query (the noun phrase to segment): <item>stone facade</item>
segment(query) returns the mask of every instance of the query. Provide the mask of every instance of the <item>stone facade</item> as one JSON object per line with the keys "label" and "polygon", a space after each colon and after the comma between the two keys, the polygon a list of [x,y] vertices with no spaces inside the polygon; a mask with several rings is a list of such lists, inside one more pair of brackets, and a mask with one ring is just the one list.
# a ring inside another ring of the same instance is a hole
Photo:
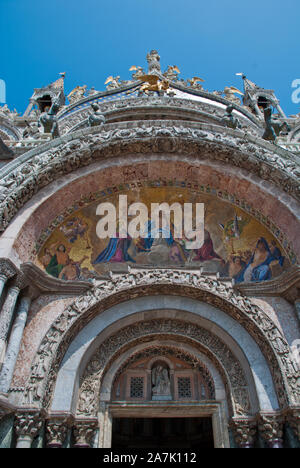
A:
{"label": "stone facade", "polygon": [[[300,375],[300,237],[300,164],[300,117],[286,117],[274,93],[255,85],[245,77],[242,101],[225,89],[224,93],[208,93],[194,80],[180,80],[174,66],[162,73],[159,54],[153,50],[147,57],[149,69],[144,81],[139,80],[145,71],[138,66],[130,82],[111,77],[105,92],[78,87],[69,94],[69,105],[64,96],[64,76],[47,87],[35,90],[24,116],[0,108],[0,138],[11,151],[1,162],[0,207],[0,439],[3,447],[31,447],[38,443],[44,447],[111,447],[113,418],[157,417],[162,413],[167,417],[212,418],[215,447],[299,447]],[[189,254],[182,239],[159,243],[149,238],[121,241],[117,234],[103,244],[96,239],[94,205],[125,193],[133,201],[177,201],[203,201],[207,203],[204,247]],[[265,141],[266,125],[260,99],[263,95],[277,110],[273,131],[278,133],[273,141]],[[43,96],[48,96],[50,110],[43,105]],[[149,79],[155,75],[156,85]]]}

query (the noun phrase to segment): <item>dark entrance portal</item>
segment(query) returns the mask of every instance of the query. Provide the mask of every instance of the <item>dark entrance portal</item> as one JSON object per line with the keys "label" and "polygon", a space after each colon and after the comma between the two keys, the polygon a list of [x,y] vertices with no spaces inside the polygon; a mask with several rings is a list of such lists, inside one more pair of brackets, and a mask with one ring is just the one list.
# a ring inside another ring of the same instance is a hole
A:
{"label": "dark entrance portal", "polygon": [[112,448],[117,449],[162,448],[187,449],[214,448],[212,424],[211,418],[114,418],[112,429]]}

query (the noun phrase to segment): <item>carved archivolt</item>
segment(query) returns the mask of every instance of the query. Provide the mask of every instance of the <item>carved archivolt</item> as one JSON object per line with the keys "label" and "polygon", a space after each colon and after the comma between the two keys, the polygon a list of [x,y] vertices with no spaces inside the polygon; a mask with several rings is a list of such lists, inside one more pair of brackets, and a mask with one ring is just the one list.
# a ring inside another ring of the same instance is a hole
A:
{"label": "carved archivolt", "polygon": [[254,137],[241,131],[235,131],[218,127],[214,130],[205,124],[180,122],[180,126],[171,121],[164,121],[163,125],[159,122],[143,122],[143,126],[139,127],[125,128],[125,124],[112,124],[109,130],[89,129],[74,133],[70,136],[61,138],[42,147],[28,152],[18,160],[18,166],[14,163],[0,171],[0,176],[2,180],[0,190],[0,230],[4,231],[12,218],[20,209],[37,191],[62,175],[69,173],[98,160],[123,156],[127,154],[141,154],[176,153],[180,155],[191,154],[199,158],[207,158],[243,168],[274,184],[294,197],[300,200],[299,166],[291,154],[281,149],[258,140]]}
{"label": "carved archivolt", "polygon": [[127,274],[119,274],[111,275],[111,280],[103,280],[96,282],[94,288],[75,300],[54,322],[42,341],[32,364],[31,373],[25,392],[26,404],[42,405],[45,398],[49,398],[61,361],[70,343],[82,328],[93,318],[102,311],[114,305],[138,296],[161,294],[187,296],[214,305],[227,313],[240,323],[249,333],[257,343],[269,364],[278,398],[281,407],[298,404],[300,395],[299,384],[299,370],[290,351],[288,344],[280,331],[266,313],[248,298],[235,293],[230,283],[223,282],[208,276],[203,276],[199,273],[179,270],[156,269],[152,270],[132,270]]}
{"label": "carved archivolt", "polygon": [[210,399],[215,399],[215,387],[213,379],[208,369],[199,358],[186,350],[182,348],[177,348],[174,346],[168,345],[160,345],[152,346],[143,349],[133,354],[128,358],[125,361],[115,374],[114,378],[113,387],[119,376],[124,372],[132,365],[137,361],[146,357],[155,357],[164,355],[168,354],[168,357],[174,357],[189,364],[193,368],[199,371],[201,376],[206,383],[209,391]]}
{"label": "carved archivolt", "polygon": [[[239,362],[230,350],[218,337],[207,330],[196,325],[178,320],[151,320],[131,325],[120,330],[114,335],[105,340],[90,360],[81,379],[80,392],[78,403],[78,414],[89,416],[95,416],[98,410],[100,389],[105,375],[114,360],[136,344],[142,342],[146,348],[141,353],[147,353],[151,352],[155,355],[162,352],[162,346],[158,350],[150,344],[155,339],[163,340],[175,338],[178,344],[182,341],[189,343],[195,348],[208,354],[222,375],[227,392],[227,396],[230,409],[236,414],[248,414],[250,410],[250,402],[246,379]],[[200,368],[204,374],[204,379],[209,382],[210,389],[214,388],[213,381],[207,369],[203,371],[203,365],[196,356],[192,356],[181,348],[171,348],[173,355],[193,363],[194,367]],[[139,353],[131,356],[125,366],[140,357]],[[117,375],[124,369],[123,365]],[[163,348],[169,350],[169,346]]]}

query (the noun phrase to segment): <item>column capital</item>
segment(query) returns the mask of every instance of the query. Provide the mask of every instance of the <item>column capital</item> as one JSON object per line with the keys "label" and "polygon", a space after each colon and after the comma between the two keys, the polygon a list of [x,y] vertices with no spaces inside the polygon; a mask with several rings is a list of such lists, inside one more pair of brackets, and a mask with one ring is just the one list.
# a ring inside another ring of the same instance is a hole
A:
{"label": "column capital", "polygon": [[18,270],[12,262],[8,259],[4,258],[0,258],[0,277],[7,280],[11,278],[17,274],[18,272]]}
{"label": "column capital", "polygon": [[66,438],[68,429],[72,424],[72,418],[68,416],[60,417],[56,416],[51,418],[47,420],[46,428],[47,448],[61,448]]}
{"label": "column capital", "polygon": [[19,290],[21,290],[25,288],[29,285],[29,281],[26,276],[23,273],[19,272],[15,278],[13,280],[11,286],[12,288],[16,288]]}
{"label": "column capital", "polygon": [[74,433],[75,441],[74,448],[90,448],[91,441],[95,434],[95,432],[98,427],[98,420],[93,418],[89,419],[81,420],[76,420],[74,424],[73,433]]}
{"label": "column capital", "polygon": [[280,414],[266,414],[260,413],[258,417],[258,428],[261,436],[267,443],[270,448],[282,448],[283,442],[282,438],[283,436],[283,429],[284,417]]}
{"label": "column capital", "polygon": [[16,414],[15,425],[15,430],[18,437],[23,436],[21,437],[27,436],[33,439],[38,433],[41,428],[43,420],[41,413],[38,411],[33,410],[29,411],[20,412]]}
{"label": "column capital", "polygon": [[257,423],[254,419],[238,418],[232,418],[229,425],[233,432],[234,436],[236,442],[240,448],[253,448],[254,441],[257,430]]}

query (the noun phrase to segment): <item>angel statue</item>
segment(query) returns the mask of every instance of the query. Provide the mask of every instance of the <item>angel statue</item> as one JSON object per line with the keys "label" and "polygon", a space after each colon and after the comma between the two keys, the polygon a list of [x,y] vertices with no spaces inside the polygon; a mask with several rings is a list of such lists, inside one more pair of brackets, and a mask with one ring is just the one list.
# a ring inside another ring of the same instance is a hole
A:
{"label": "angel statue", "polygon": [[78,86],[71,91],[67,97],[69,101],[70,104],[73,104],[79,100],[83,98],[87,88],[87,85],[83,85],[85,86]]}
{"label": "angel statue", "polygon": [[132,78],[135,80],[139,78],[141,76],[145,74],[144,70],[145,69],[140,66],[131,66],[129,70],[130,71],[135,73],[132,73]]}
{"label": "angel statue", "polygon": [[162,365],[158,363],[152,370],[152,395],[153,397],[162,396],[167,397],[165,396],[171,397],[170,379],[169,376],[168,369]]}
{"label": "angel statue", "polygon": [[180,72],[179,68],[178,67],[174,65],[175,66],[168,66],[167,70],[163,73],[163,75],[167,80],[171,81],[175,81],[178,79],[178,75]]}
{"label": "angel statue", "polygon": [[238,89],[232,86],[230,87],[225,87],[224,90],[223,94],[224,94],[226,99],[234,103],[234,104],[241,105],[241,102],[239,98],[234,95],[237,94],[244,96],[243,95],[245,94]]}
{"label": "angel statue", "polygon": [[120,76],[112,77],[114,76],[109,76],[106,80],[104,84],[107,85],[107,90],[111,90],[119,88],[121,85],[120,80]]}
{"label": "angel statue", "polygon": [[202,90],[203,88],[203,86],[199,83],[204,82],[204,80],[198,77],[193,77],[192,79],[188,79],[187,82],[191,88],[198,90]]}

